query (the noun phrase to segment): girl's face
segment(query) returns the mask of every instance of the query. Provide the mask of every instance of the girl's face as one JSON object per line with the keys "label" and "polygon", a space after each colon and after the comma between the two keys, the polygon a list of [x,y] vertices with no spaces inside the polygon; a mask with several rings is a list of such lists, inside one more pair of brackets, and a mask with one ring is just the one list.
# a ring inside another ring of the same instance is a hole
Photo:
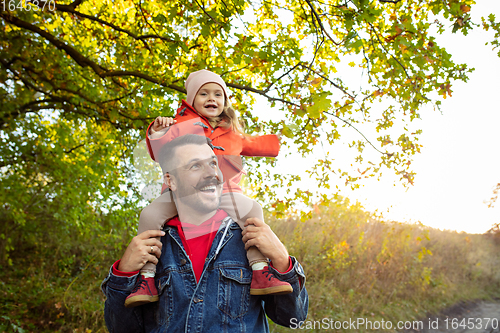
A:
{"label": "girl's face", "polygon": [[194,109],[199,113],[204,116],[208,118],[217,117],[222,113],[224,108],[225,102],[224,92],[220,85],[213,83],[207,83],[201,87],[195,97],[193,105]]}

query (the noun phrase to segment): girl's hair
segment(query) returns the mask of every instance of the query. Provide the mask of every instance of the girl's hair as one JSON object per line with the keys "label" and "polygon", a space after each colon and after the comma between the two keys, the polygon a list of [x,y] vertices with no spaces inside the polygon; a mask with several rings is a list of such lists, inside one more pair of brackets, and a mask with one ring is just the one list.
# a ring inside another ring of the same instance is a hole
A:
{"label": "girl's hair", "polygon": [[236,132],[244,135],[244,132],[241,124],[240,124],[237,112],[232,106],[230,102],[226,96],[225,101],[225,105],[223,111],[220,115],[216,117],[212,117],[208,119],[211,126],[214,128],[219,126],[226,129],[229,128]]}

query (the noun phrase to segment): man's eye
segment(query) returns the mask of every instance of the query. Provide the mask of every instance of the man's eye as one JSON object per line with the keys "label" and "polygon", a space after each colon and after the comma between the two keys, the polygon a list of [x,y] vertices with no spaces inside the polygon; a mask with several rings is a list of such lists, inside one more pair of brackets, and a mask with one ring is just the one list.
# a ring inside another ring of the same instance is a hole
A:
{"label": "man's eye", "polygon": [[193,164],[190,169],[198,169],[200,166],[200,164],[196,163],[198,164]]}

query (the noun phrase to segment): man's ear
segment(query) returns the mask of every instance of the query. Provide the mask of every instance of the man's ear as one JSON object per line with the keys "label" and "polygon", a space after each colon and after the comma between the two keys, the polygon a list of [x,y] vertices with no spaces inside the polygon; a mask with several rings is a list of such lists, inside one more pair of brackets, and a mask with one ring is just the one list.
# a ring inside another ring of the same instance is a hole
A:
{"label": "man's ear", "polygon": [[171,191],[175,191],[176,187],[176,182],[174,177],[168,173],[168,172],[164,174],[164,182]]}

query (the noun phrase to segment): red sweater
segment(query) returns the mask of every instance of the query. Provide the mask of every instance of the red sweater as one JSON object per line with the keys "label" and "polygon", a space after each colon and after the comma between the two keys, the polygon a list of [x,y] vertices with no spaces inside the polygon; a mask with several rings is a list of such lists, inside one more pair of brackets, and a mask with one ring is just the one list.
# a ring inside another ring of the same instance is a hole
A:
{"label": "red sweater", "polygon": [[199,280],[203,271],[204,265],[211,246],[223,219],[228,216],[224,210],[218,210],[214,216],[198,226],[193,224],[183,223],[176,217],[167,222],[168,225],[177,227],[178,233],[182,241],[184,248],[192,263],[197,282]]}

